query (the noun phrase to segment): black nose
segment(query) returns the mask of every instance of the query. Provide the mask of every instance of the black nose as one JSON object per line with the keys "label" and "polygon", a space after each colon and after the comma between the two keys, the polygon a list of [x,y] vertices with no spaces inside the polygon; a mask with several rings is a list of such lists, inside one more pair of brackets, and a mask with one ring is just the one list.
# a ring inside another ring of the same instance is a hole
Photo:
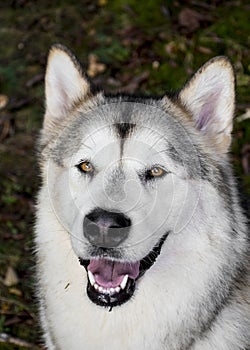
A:
{"label": "black nose", "polygon": [[100,208],[97,208],[85,216],[83,224],[83,232],[85,237],[94,245],[99,247],[108,248],[116,247],[122,243],[128,236],[131,224],[131,221],[128,217],[121,213],[107,211]]}

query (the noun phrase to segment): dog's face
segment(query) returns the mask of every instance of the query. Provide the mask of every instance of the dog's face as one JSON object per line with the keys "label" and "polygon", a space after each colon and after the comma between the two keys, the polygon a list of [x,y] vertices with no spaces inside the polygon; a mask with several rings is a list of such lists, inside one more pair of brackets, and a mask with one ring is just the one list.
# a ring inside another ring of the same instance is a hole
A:
{"label": "dog's face", "polygon": [[[137,282],[156,261],[166,240],[177,246],[183,245],[183,240],[189,232],[189,240],[193,239],[188,228],[200,202],[206,206],[202,192],[210,189],[209,181],[216,172],[212,155],[214,149],[222,158],[229,145],[233,107],[233,82],[231,66],[226,59],[221,58],[207,65],[181,92],[175,102],[167,97],[160,99],[138,99],[130,97],[106,97],[101,93],[92,94],[90,85],[75,58],[66,50],[60,46],[56,46],[51,51],[46,77],[46,94],[47,108],[42,139],[44,159],[43,166],[53,210],[64,229],[69,232],[73,250],[88,273],[89,280],[87,288],[88,295],[92,301],[99,305],[112,307],[123,303],[132,297]],[[216,78],[219,72],[227,80],[229,87]],[[212,84],[204,84],[204,80],[211,75]],[[231,102],[224,103],[224,96],[231,97]],[[219,113],[223,110],[226,116],[224,120]]]}

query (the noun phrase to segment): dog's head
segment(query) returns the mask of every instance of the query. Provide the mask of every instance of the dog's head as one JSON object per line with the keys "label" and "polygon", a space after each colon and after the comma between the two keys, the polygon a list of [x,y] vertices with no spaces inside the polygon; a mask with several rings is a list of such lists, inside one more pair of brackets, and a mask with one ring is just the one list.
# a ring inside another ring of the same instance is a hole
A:
{"label": "dog's head", "polygon": [[[181,249],[185,235],[189,235],[189,240],[194,240],[194,222],[199,202],[199,215],[205,215],[201,226],[207,224],[205,216],[208,194],[216,201],[212,184],[218,172],[215,165],[218,159],[223,160],[230,143],[234,105],[234,83],[232,67],[226,58],[218,57],[208,62],[186,85],[177,95],[171,98],[167,96],[160,98],[138,98],[126,95],[107,96],[102,92],[93,89],[76,58],[64,47],[57,45],[52,48],[49,56],[46,77],[46,111],[41,140],[41,149],[44,180],[49,190],[51,205],[58,220],[69,234],[74,252],[87,270],[89,279],[87,290],[90,299],[99,305],[114,306],[127,301],[133,294],[136,284],[148,269],[159,259],[166,239],[173,251],[177,245]],[[209,189],[204,197],[204,189]]]}

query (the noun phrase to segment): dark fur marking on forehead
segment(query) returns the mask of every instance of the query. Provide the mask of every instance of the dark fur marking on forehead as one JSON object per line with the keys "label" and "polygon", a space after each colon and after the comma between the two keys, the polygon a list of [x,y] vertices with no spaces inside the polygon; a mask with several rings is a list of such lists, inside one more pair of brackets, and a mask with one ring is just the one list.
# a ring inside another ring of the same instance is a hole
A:
{"label": "dark fur marking on forehead", "polygon": [[210,162],[206,155],[202,153],[196,145],[195,148],[195,156],[193,156],[193,152],[189,154],[184,147],[186,145],[180,145],[181,147],[179,149],[170,144],[166,150],[168,154],[173,161],[179,164],[186,169],[190,178],[195,179],[200,179],[208,181],[213,183],[212,180],[214,171],[214,166],[210,164]]}
{"label": "dark fur marking on forehead", "polygon": [[118,135],[121,139],[123,139],[129,136],[132,132],[135,127],[135,124],[124,122],[126,123],[118,123],[114,124],[116,131]]}
{"label": "dark fur marking on forehead", "polygon": [[183,160],[181,156],[178,152],[174,146],[170,145],[168,147],[168,152],[171,158],[178,163],[182,164],[181,165],[183,164]]}

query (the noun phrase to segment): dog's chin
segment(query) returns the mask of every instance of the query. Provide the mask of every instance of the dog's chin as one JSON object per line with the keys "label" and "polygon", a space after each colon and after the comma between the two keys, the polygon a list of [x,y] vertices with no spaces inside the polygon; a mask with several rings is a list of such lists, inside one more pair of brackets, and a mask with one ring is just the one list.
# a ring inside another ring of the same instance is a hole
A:
{"label": "dog's chin", "polygon": [[90,283],[88,280],[87,289],[87,294],[90,300],[96,304],[100,306],[107,307],[111,309],[116,306],[121,305],[126,302],[131,298],[134,293],[136,284],[135,280],[128,278],[125,289],[121,289],[121,287],[117,287],[115,288],[119,288],[119,292],[114,291],[113,293],[110,292],[107,294],[103,292],[100,292],[93,287]]}
{"label": "dog's chin", "polygon": [[87,272],[88,277],[87,290],[87,295],[92,302],[103,307],[107,307],[111,309],[116,306],[121,305],[128,301],[133,295],[135,291],[137,282],[154,263],[161,252],[161,249],[169,233],[168,231],[159,241],[149,253],[148,255],[141,260],[134,262],[127,262],[114,260],[114,249],[110,249],[110,256],[107,249],[105,249],[105,254],[100,247],[100,254],[95,254],[95,256],[89,260],[79,258],[80,264],[84,266]]}

